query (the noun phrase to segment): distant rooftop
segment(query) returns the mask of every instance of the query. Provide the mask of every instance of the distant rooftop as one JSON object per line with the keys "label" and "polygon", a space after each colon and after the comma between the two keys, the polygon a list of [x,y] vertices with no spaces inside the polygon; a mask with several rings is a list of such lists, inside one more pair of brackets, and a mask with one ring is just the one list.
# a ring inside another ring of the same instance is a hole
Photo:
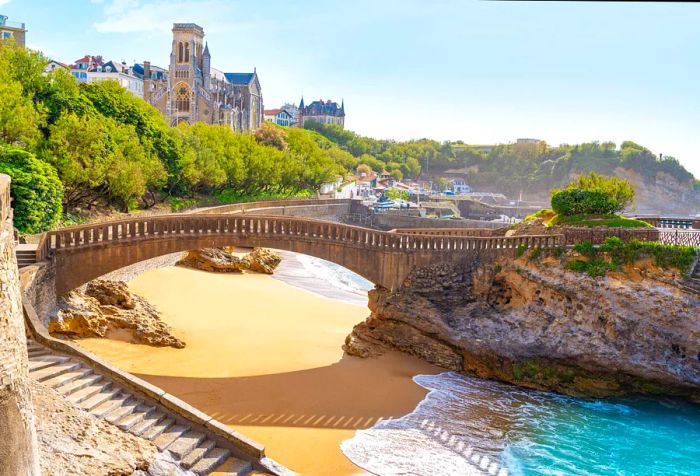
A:
{"label": "distant rooftop", "polygon": [[25,25],[24,23],[9,21],[9,17],[5,15],[0,15],[0,26],[15,29],[25,30]]}

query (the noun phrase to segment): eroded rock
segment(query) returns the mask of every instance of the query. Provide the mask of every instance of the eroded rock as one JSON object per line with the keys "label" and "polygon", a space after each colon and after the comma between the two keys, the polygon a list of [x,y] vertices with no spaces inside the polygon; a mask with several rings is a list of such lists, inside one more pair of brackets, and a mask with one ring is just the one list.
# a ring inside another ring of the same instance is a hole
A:
{"label": "eroded rock", "polygon": [[344,346],[349,353],[361,356],[372,356],[389,347],[404,351],[446,368],[544,390],[553,390],[572,395],[612,395],[637,392],[681,395],[700,401],[700,297],[685,290],[671,273],[656,273],[640,264],[636,265],[634,274],[617,273],[601,278],[591,278],[584,274],[566,271],[558,259],[548,256],[533,261],[524,257],[517,260],[502,259],[498,262],[443,264],[414,270],[401,288],[393,292],[378,287],[369,294],[370,318],[355,327]]}
{"label": "eroded rock", "polygon": [[254,248],[250,253],[243,255],[239,253],[233,248],[226,247],[224,248],[208,248],[197,250],[191,250],[177,264],[196,269],[212,272],[231,272],[238,273],[248,270],[260,273],[268,274],[272,274],[281,261],[281,256],[277,253],[271,250],[264,248]]}
{"label": "eroded rock", "polygon": [[87,284],[83,292],[74,291],[64,298],[56,319],[49,322],[49,333],[75,337],[108,337],[111,332],[123,329],[130,331],[132,342],[157,346],[185,347],[185,343],[173,335],[169,326],[161,320],[160,314],[152,305],[142,298],[130,292],[126,284],[118,281],[95,280]]}

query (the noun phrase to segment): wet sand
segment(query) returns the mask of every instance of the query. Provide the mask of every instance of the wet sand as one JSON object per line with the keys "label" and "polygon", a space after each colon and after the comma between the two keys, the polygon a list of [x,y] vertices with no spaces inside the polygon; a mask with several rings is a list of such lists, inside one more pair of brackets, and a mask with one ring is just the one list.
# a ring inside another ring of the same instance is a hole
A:
{"label": "wet sand", "polygon": [[144,272],[129,283],[131,289],[147,299],[161,311],[164,319],[187,345],[184,349],[158,348],[105,339],[83,339],[78,343],[89,350],[157,385],[265,445],[268,456],[304,475],[344,475],[367,474],[347,460],[340,450],[340,442],[353,436],[355,430],[370,427],[380,419],[399,416],[411,412],[427,392],[411,380],[414,375],[439,373],[440,369],[403,354],[393,352],[377,359],[361,359],[345,355],[341,347],[352,326],[365,319],[369,312],[366,307],[320,296],[265,275],[251,273],[242,275],[209,273],[178,267],[167,267]]}

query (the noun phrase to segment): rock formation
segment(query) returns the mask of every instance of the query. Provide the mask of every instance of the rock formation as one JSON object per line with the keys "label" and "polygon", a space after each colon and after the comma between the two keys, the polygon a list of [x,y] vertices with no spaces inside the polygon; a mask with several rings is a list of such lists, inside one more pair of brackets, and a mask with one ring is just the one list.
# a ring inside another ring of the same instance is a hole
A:
{"label": "rock formation", "polygon": [[415,269],[400,289],[393,292],[378,287],[370,292],[369,306],[372,312],[367,321],[356,326],[345,342],[348,353],[363,356],[374,355],[389,347],[404,351],[446,368],[544,390],[553,390],[572,395],[610,395],[634,392],[684,395],[700,401],[700,297],[682,286],[680,273],[660,272],[642,264],[599,278],[564,270],[561,258],[550,256],[533,260],[526,257],[492,262],[441,265]]}
{"label": "rock formation", "polygon": [[64,298],[56,319],[50,322],[48,328],[50,333],[78,337],[108,337],[110,332],[120,329],[130,330],[132,342],[159,346],[170,346],[183,349],[185,343],[172,335],[170,327],[160,319],[160,314],[154,307],[142,298],[130,292],[126,284],[119,281],[95,280],[87,284],[84,291],[74,291]]}
{"label": "rock formation", "polygon": [[281,256],[277,253],[265,248],[255,248],[249,253],[245,255],[236,252],[234,248],[208,248],[189,251],[183,259],[177,263],[180,265],[211,272],[242,272],[246,270],[267,274],[272,274],[281,261]]}

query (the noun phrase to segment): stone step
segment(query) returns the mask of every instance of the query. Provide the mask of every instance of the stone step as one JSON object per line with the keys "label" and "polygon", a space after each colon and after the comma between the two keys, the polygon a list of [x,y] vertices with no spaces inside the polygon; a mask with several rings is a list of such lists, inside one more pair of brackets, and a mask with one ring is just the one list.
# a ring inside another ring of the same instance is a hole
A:
{"label": "stone step", "polygon": [[91,371],[82,377],[77,379],[69,384],[65,384],[55,389],[63,395],[66,396],[72,395],[72,394],[85,388],[100,382],[103,378],[102,376]]}
{"label": "stone step", "polygon": [[48,355],[44,356],[37,356],[36,358],[30,357],[28,364],[30,374],[35,371],[58,364],[67,362],[70,360],[69,357],[53,355]]}
{"label": "stone step", "polygon": [[137,424],[143,421],[145,417],[152,413],[156,411],[155,407],[150,406],[143,404],[135,408],[132,413],[117,421],[116,426],[125,431],[127,431]]}
{"label": "stone step", "polygon": [[103,379],[105,378],[101,378],[81,388],[76,388],[69,394],[65,394],[71,402],[76,405],[98,393],[108,388],[113,383],[108,380]]}
{"label": "stone step", "polygon": [[163,451],[179,437],[188,431],[190,427],[178,424],[177,424],[170,427],[159,435],[153,440],[159,451]]}
{"label": "stone step", "polygon": [[128,430],[133,434],[139,436],[146,432],[153,427],[159,422],[164,419],[166,415],[160,411],[156,411],[151,413],[144,417],[142,421],[141,421]]}
{"label": "stone step", "polygon": [[28,357],[31,358],[49,355],[52,355],[52,352],[50,350],[43,348],[39,349],[28,349]]}
{"label": "stone step", "polygon": [[[69,395],[68,398],[72,403],[78,405],[85,410],[89,410],[98,404],[103,402],[117,391],[115,388],[110,395],[109,391],[112,387],[112,382],[108,380],[102,379],[88,386]],[[99,394],[102,394],[103,400],[92,401],[92,406],[86,406],[88,401]]]}
{"label": "stone step", "polygon": [[216,442],[212,440],[207,439],[202,442],[181,460],[181,466],[187,469],[191,468],[205,456],[209,452],[216,447]]}
{"label": "stone step", "polygon": [[67,372],[61,374],[45,380],[42,383],[49,387],[57,389],[59,387],[63,385],[68,384],[76,380],[84,377],[92,373],[92,369],[80,366],[74,370]]}
{"label": "stone step", "polygon": [[138,407],[144,403],[140,400],[139,400],[132,396],[132,397],[124,401],[121,405],[110,412],[103,418],[108,422],[114,424],[121,419],[135,411],[137,407]]}
{"label": "stone step", "polygon": [[181,459],[193,450],[205,439],[206,435],[200,432],[194,431],[188,431],[179,437],[172,443],[166,449],[172,453],[176,458]]}
{"label": "stone step", "polygon": [[174,424],[175,420],[172,418],[168,418],[160,421],[144,432],[141,436],[148,440],[152,440],[160,435]]}
{"label": "stone step", "polygon": [[102,418],[118,407],[126,401],[131,398],[131,394],[121,391],[115,396],[91,409],[90,412],[97,417]]}
{"label": "stone step", "polygon": [[217,475],[224,476],[243,476],[248,474],[252,469],[252,463],[235,458],[228,458],[230,451],[219,448],[215,448],[204,458],[190,470],[197,475],[206,475],[215,470]]}
{"label": "stone step", "polygon": [[34,371],[30,370],[30,377],[38,382],[42,382],[65,373],[73,371],[81,367],[80,363],[68,359],[67,361],[39,369]]}

